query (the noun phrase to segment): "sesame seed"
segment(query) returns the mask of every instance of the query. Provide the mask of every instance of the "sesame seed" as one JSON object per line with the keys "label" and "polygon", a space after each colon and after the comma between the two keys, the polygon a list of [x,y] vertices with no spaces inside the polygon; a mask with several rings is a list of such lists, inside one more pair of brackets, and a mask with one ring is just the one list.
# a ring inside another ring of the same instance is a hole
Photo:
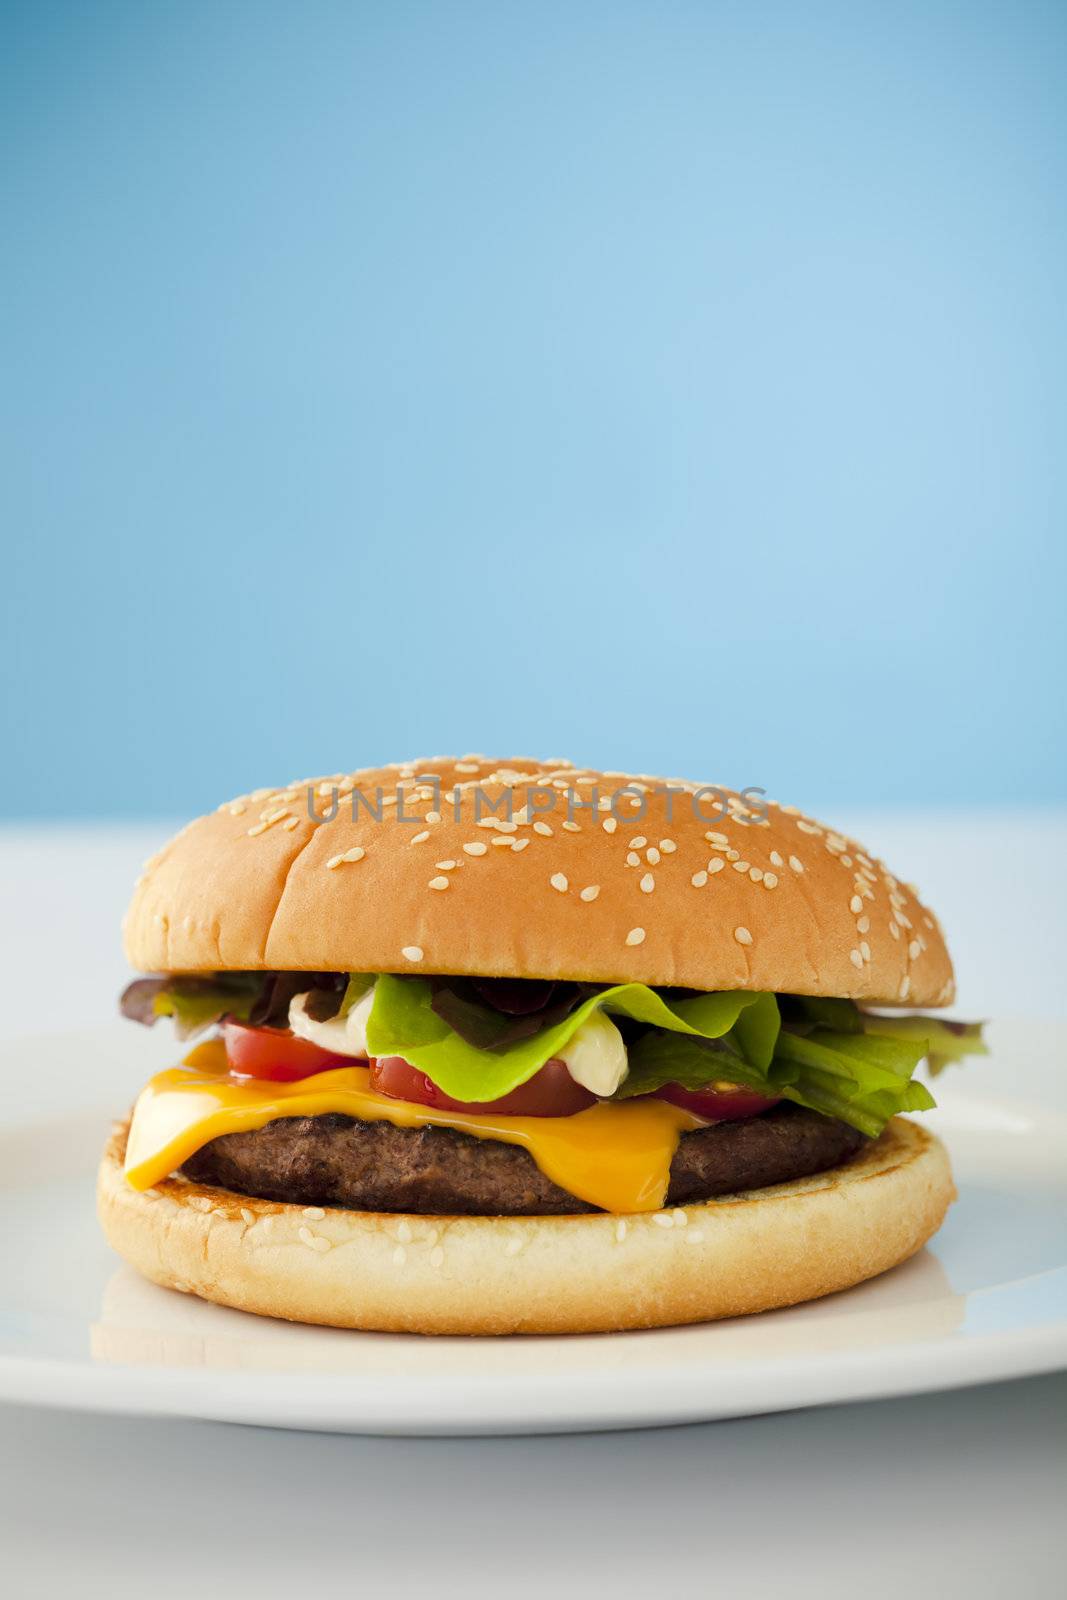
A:
{"label": "sesame seed", "polygon": [[565,831],[574,832],[580,831],[580,826],[577,822],[570,820],[564,820],[561,825]]}
{"label": "sesame seed", "polygon": [[861,969],[863,965],[863,958],[860,949],[852,949],[849,954],[851,962],[857,969]]}
{"label": "sesame seed", "polygon": [[863,935],[869,932],[870,926],[870,918],[866,915],[858,917],[857,924],[857,932]]}
{"label": "sesame seed", "polygon": [[556,873],[551,876],[549,882],[553,888],[562,893],[566,893],[569,887],[568,879],[563,873]]}
{"label": "sesame seed", "polygon": [[900,937],[901,937],[899,928],[894,921],[889,924],[889,932],[894,939],[899,941]]}
{"label": "sesame seed", "polygon": [[635,867],[640,865],[640,856],[634,851],[630,851],[627,856],[626,860],[626,864],[631,867]]}
{"label": "sesame seed", "polygon": [[865,941],[861,941],[860,946],[860,951],[862,958],[865,963],[869,963],[871,956],[869,944]]}
{"label": "sesame seed", "polygon": [[479,763],[470,761],[455,761],[455,771],[466,773],[477,773],[479,770]]}
{"label": "sesame seed", "polygon": [[673,1216],[669,1213],[660,1211],[652,1214],[652,1219],[653,1223],[662,1228],[672,1228],[674,1224]]}
{"label": "sesame seed", "polygon": [[518,841],[509,835],[497,835],[490,841],[492,846],[513,849]]}
{"label": "sesame seed", "polygon": [[248,1208],[242,1206],[240,1213],[243,1221],[249,1226],[253,1225],[255,1218],[254,1213]]}
{"label": "sesame seed", "polygon": [[247,830],[247,837],[255,837],[266,831],[268,824],[265,822],[260,822]]}
{"label": "sesame seed", "polygon": [[405,959],[411,962],[421,962],[424,957],[424,953],[421,947],[415,946],[402,947],[401,953]]}
{"label": "sesame seed", "polygon": [[660,851],[654,846],[648,849],[646,853],[646,859],[650,865],[655,865],[659,864],[661,857]]}
{"label": "sesame seed", "polygon": [[707,831],[704,836],[707,841],[712,844],[725,847],[729,845],[729,840],[727,836],[720,832],[712,831]]}
{"label": "sesame seed", "polygon": [[603,819],[602,823],[602,827],[605,832],[612,834],[616,831],[618,825],[617,820],[612,814]]}
{"label": "sesame seed", "polygon": [[647,843],[646,836],[638,835],[629,840],[629,848],[637,850],[644,848]]}
{"label": "sesame seed", "polygon": [[533,831],[542,836],[552,836],[553,830],[550,825],[541,820],[538,820],[533,823]]}
{"label": "sesame seed", "polygon": [[858,894],[851,897],[849,909],[852,913],[857,915],[862,912],[863,906],[862,898]]}
{"label": "sesame seed", "polygon": [[450,871],[456,869],[459,864],[456,860],[450,859],[435,862],[435,866],[442,871]]}
{"label": "sesame seed", "polygon": [[364,859],[366,853],[364,848],[356,846],[343,853],[340,859],[344,862],[355,863]]}
{"label": "sesame seed", "polygon": [[737,862],[740,858],[739,852],[733,849],[727,849],[725,853],[727,861],[732,862]]}
{"label": "sesame seed", "polygon": [[664,838],[659,841],[659,848],[663,853],[668,854],[675,852],[677,848],[676,842],[668,838]]}
{"label": "sesame seed", "polygon": [[600,887],[597,885],[591,885],[584,888],[580,891],[580,900],[587,902],[592,902],[597,898],[600,892]]}
{"label": "sesame seed", "polygon": [[641,879],[639,885],[642,892],[648,894],[654,891],[655,885],[655,879],[653,873],[646,873]]}
{"label": "sesame seed", "polygon": [[302,1215],[312,1220],[323,1220],[326,1214],[323,1208],[316,1206],[303,1207]]}
{"label": "sesame seed", "polygon": [[446,890],[449,886],[450,881],[447,876],[441,875],[429,880],[428,887],[437,891],[441,891]]}
{"label": "sesame seed", "polygon": [[642,944],[645,938],[645,930],[640,927],[635,927],[628,932],[625,942],[629,946],[636,946]]}
{"label": "sesame seed", "polygon": [[734,931],[735,940],[740,944],[744,946],[752,945],[753,940],[750,932],[745,926],[737,926]]}
{"label": "sesame seed", "polygon": [[734,870],[740,873],[748,873],[750,864],[746,861],[739,859],[735,859],[732,863]]}
{"label": "sesame seed", "polygon": [[779,880],[777,876],[774,872],[765,872],[763,875],[763,886],[767,889],[772,889],[776,887]]}
{"label": "sesame seed", "polygon": [[708,873],[705,871],[699,871],[693,875],[690,879],[692,886],[700,888],[706,885],[708,881]]}
{"label": "sesame seed", "polygon": [[771,850],[769,858],[773,866],[780,868],[784,865],[783,859],[779,853],[775,850]]}
{"label": "sesame seed", "polygon": [[805,870],[800,860],[794,855],[790,855],[789,860],[789,867],[796,873],[801,873]]}
{"label": "sesame seed", "polygon": [[707,870],[709,876],[725,869],[725,861],[716,858],[708,861]]}
{"label": "sesame seed", "polygon": [[438,824],[441,820],[441,813],[435,810],[431,810],[425,814],[424,820],[430,824]]}
{"label": "sesame seed", "polygon": [[486,854],[488,850],[488,846],[482,841],[469,842],[462,845],[463,851],[469,855],[474,856],[481,856]]}
{"label": "sesame seed", "polygon": [[511,841],[513,851],[517,853],[525,849],[530,842],[528,838],[516,839]]}
{"label": "sesame seed", "polygon": [[681,1208],[675,1208],[673,1211],[674,1222],[676,1226],[684,1227],[688,1225],[688,1217],[686,1212]]}
{"label": "sesame seed", "polygon": [[406,1219],[401,1219],[397,1227],[397,1238],[399,1242],[404,1243],[410,1242],[413,1236],[411,1227]]}
{"label": "sesame seed", "polygon": [[625,1219],[621,1218],[615,1223],[615,1237],[617,1242],[624,1242],[628,1231],[628,1224]]}
{"label": "sesame seed", "polygon": [[913,940],[909,943],[908,950],[908,955],[911,960],[916,960],[921,952],[921,947],[918,940]]}
{"label": "sesame seed", "polygon": [[749,876],[752,882],[759,883],[762,879],[764,875],[762,869],[754,866],[749,869]]}
{"label": "sesame seed", "polygon": [[426,841],[430,836],[429,830],[423,830],[413,836],[410,842],[412,844],[419,844]]}
{"label": "sesame seed", "polygon": [[798,830],[810,835],[820,835],[823,830],[817,825],[799,817],[796,824]]}
{"label": "sesame seed", "polygon": [[899,998],[906,999],[909,993],[911,980],[909,975],[905,974],[901,981],[899,989]]}
{"label": "sesame seed", "polygon": [[284,831],[291,831],[300,825],[300,817],[293,816],[287,819],[283,824]]}

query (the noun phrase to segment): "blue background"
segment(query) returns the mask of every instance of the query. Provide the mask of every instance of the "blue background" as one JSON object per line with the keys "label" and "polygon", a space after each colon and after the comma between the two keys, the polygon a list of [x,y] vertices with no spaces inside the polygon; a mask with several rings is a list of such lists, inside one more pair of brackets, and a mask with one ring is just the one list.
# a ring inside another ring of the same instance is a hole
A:
{"label": "blue background", "polygon": [[1052,4],[616,4],[33,3],[0,9],[0,264],[4,813],[13,816],[180,814],[259,784],[386,758],[468,749],[537,754],[747,784],[808,804],[1055,801],[1067,795],[1064,726],[1067,6]]}

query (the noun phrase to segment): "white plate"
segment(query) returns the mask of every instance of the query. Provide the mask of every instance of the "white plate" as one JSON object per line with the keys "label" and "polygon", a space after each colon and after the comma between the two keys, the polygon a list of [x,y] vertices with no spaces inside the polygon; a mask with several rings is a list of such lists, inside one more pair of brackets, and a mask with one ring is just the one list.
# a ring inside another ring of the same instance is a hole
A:
{"label": "white plate", "polygon": [[111,1117],[174,1045],[122,1027],[86,1036],[28,1040],[4,1045],[0,1061],[4,1082],[21,1086],[21,1110],[0,1131],[0,1398],[100,1411],[205,1418],[276,1426],[391,1434],[460,1434],[567,1431],[683,1423],[967,1385],[1067,1366],[1067,1115],[967,1092],[964,1071],[938,1093],[942,1104],[930,1120],[950,1148],[961,1196],[938,1237],[919,1256],[878,1280],[807,1306],[709,1326],[617,1335],[487,1340],[376,1335],[298,1327],[209,1305],[147,1284],[112,1255],[97,1232],[92,1197],[95,1164]]}

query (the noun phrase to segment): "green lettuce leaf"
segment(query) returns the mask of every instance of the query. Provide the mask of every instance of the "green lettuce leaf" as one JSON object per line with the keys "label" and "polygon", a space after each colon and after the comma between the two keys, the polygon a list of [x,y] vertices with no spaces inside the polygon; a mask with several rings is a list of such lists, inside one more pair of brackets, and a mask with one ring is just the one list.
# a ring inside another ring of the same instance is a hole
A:
{"label": "green lettuce leaf", "polygon": [[634,983],[608,987],[587,999],[558,1023],[500,1049],[484,1051],[464,1041],[432,1008],[433,991],[429,980],[383,974],[377,979],[374,1002],[367,1027],[367,1045],[371,1056],[398,1055],[428,1075],[444,1093],[456,1099],[477,1103],[497,1099],[529,1080],[547,1061],[564,1049],[577,1030],[598,1008],[654,1029],[719,1040],[745,1019],[743,1033],[757,1059],[771,1059],[779,1014],[773,996],[729,991],[669,1001],[647,986]]}
{"label": "green lettuce leaf", "polygon": [[869,1035],[884,1035],[894,1039],[923,1041],[926,1060],[931,1075],[937,1075],[948,1065],[958,1062],[969,1055],[988,1055],[988,1046],[982,1036],[982,1024],[957,1022],[923,1015],[887,1016],[862,1012],[864,1031]]}
{"label": "green lettuce leaf", "polygon": [[758,1066],[743,1053],[736,1030],[715,1045],[688,1037],[657,1032],[644,1034],[630,1050],[629,1073],[619,1093],[623,1097],[647,1093],[671,1081],[694,1091],[718,1080],[736,1083],[768,1096],[779,1096],[851,1124],[872,1137],[878,1135],[890,1117],[902,1111],[928,1109],[935,1103],[928,1090],[909,1076],[923,1055],[923,1043],[817,1031],[805,1036],[784,1029],[778,1034],[773,1060],[765,1067]]}

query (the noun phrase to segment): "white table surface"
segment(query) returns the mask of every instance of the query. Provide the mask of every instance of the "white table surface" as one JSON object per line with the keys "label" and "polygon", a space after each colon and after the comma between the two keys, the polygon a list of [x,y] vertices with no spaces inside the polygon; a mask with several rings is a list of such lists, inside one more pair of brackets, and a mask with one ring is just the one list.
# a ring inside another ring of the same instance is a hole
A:
{"label": "white table surface", "polygon": [[[0,1410],[0,1582],[12,1595],[170,1596],[185,1593],[273,1596],[303,1590],[455,1594],[669,1596],[687,1591],[728,1595],[1059,1595],[1067,1550],[1061,1501],[1067,1424],[1067,1374],[945,1394],[643,1433],[491,1440],[371,1439],[161,1421],[132,1421],[8,1407]],[[942,917],[958,964],[961,1014],[1023,1018],[1067,1013],[1067,814],[1046,813],[837,817],[923,890]],[[126,972],[116,931],[132,878],[168,830],[159,826],[0,829],[0,960],[6,983],[0,1037],[77,1028],[108,1020]],[[1017,1089],[1027,1099],[1067,1104],[1067,1088],[1047,1062],[1035,1060]],[[977,1065],[975,1085],[1006,1090],[989,1065]]]}

